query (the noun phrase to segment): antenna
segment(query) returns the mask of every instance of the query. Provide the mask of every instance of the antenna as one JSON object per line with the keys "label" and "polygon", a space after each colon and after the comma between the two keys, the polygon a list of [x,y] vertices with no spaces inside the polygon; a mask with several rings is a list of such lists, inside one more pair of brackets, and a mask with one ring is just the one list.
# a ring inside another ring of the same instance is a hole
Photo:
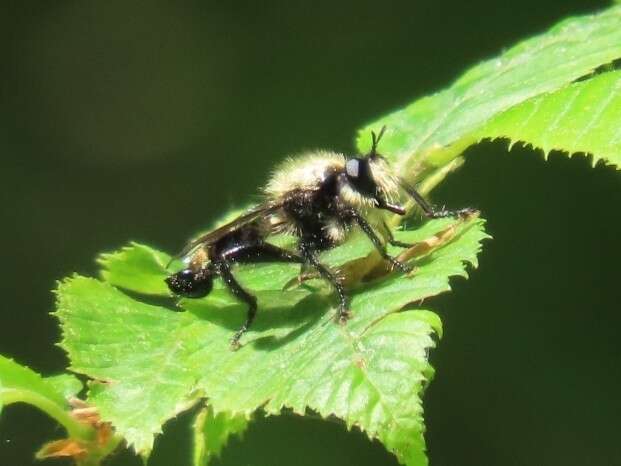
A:
{"label": "antenna", "polygon": [[379,133],[380,134],[377,134],[373,131],[371,131],[372,139],[372,146],[369,156],[373,156],[377,155],[377,147],[386,130],[386,125],[383,125],[381,129]]}

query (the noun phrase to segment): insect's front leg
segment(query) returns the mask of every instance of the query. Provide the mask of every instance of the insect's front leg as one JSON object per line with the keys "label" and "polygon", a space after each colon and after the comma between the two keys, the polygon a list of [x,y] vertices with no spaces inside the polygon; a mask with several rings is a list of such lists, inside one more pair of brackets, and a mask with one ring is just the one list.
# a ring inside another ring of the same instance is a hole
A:
{"label": "insect's front leg", "polygon": [[362,215],[353,209],[350,209],[347,213],[357,224],[366,235],[372,242],[377,250],[383,258],[391,263],[396,268],[405,273],[411,272],[411,267],[392,256],[387,253],[385,245],[371,226]]}
{"label": "insect's front leg", "polygon": [[391,229],[390,228],[386,223],[385,221],[382,221],[382,226],[384,229],[387,239],[387,241],[390,245],[403,248],[409,248],[415,245],[413,244],[415,243],[408,243],[400,241],[395,239]]}
{"label": "insect's front leg", "polygon": [[438,218],[454,217],[461,218],[466,217],[478,211],[476,209],[468,207],[460,209],[452,210],[447,210],[444,208],[437,210],[432,210],[431,213],[425,215],[429,218],[435,219]]}
{"label": "insect's front leg", "polygon": [[460,217],[465,217],[476,212],[476,209],[472,208],[465,208],[454,210],[446,210],[445,208],[437,209],[427,202],[425,199],[415,188],[403,181],[401,182],[403,188],[421,208],[426,217],[431,218]]}

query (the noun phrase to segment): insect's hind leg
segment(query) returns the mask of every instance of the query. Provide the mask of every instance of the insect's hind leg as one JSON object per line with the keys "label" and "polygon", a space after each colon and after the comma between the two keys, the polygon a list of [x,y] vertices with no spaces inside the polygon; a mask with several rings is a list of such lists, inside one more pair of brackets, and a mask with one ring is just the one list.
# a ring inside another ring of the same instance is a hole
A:
{"label": "insect's hind leg", "polygon": [[230,265],[228,261],[223,259],[214,264],[225,285],[234,296],[244,302],[248,305],[247,317],[246,320],[242,326],[234,335],[231,340],[231,347],[234,351],[241,346],[239,340],[248,329],[250,327],[256,316],[257,308],[257,301],[256,297],[245,290],[237,281],[231,271]]}
{"label": "insect's hind leg", "polygon": [[263,243],[254,246],[247,251],[247,258],[245,258],[244,262],[272,262],[295,263],[303,264],[307,261],[304,257],[296,253],[269,243]]}
{"label": "insect's hind leg", "polygon": [[330,283],[337,293],[339,298],[339,307],[337,315],[337,318],[340,323],[345,323],[350,316],[349,303],[349,298],[343,285],[336,274],[318,260],[315,250],[307,245],[302,245],[300,248],[302,254],[308,264],[317,270],[321,277]]}
{"label": "insect's hind leg", "polygon": [[238,349],[240,345],[239,341],[245,332],[246,333],[255,319],[257,311],[257,301],[256,297],[244,289],[237,281],[232,273],[230,265],[230,261],[247,263],[255,262],[273,262],[296,263],[302,264],[306,262],[305,258],[295,253],[268,243],[260,243],[249,246],[243,248],[224,255],[216,264],[216,268],[224,283],[233,295],[248,305],[247,319],[240,329],[235,333],[231,340],[231,345],[233,349]]}

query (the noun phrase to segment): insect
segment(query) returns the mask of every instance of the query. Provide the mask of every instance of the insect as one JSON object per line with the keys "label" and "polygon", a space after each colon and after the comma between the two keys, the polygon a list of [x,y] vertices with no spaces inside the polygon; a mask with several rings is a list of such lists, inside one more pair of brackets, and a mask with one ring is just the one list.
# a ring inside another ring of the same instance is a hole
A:
{"label": "insect", "polygon": [[[389,255],[386,250],[386,243],[405,248],[411,245],[395,240],[385,220],[385,213],[390,212],[401,216],[406,214],[405,208],[397,203],[403,191],[407,193],[421,208],[428,218],[465,215],[473,209],[463,209],[455,211],[436,210],[411,186],[392,171],[386,159],[376,151],[385,130],[385,126],[378,135],[372,132],[372,148],[367,155],[350,157],[335,152],[319,151],[288,160],[276,170],[264,189],[264,202],[251,209],[230,222],[190,242],[178,255],[188,263],[186,268],[169,276],[166,281],[171,291],[180,296],[194,298],[204,297],[212,290],[214,277],[220,277],[232,294],[248,306],[247,316],[244,323],[231,339],[233,349],[239,348],[239,340],[252,324],[257,312],[257,301],[255,296],[241,286],[232,272],[232,264],[267,262],[299,263],[304,267],[313,269],[333,287],[339,299],[337,320],[343,324],[350,315],[348,294],[337,275],[320,261],[319,253],[345,242],[353,228],[357,227],[368,237],[382,257],[402,272],[408,272],[410,267]],[[296,237],[297,245],[294,251],[278,247],[268,242],[269,237],[280,232]]]}

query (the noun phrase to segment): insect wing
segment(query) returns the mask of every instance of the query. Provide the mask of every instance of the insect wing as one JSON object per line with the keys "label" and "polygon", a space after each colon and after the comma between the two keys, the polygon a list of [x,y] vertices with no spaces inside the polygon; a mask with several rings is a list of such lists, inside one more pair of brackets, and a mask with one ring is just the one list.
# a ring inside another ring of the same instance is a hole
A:
{"label": "insect wing", "polygon": [[256,206],[227,223],[189,242],[177,256],[179,258],[183,258],[187,256],[198,247],[211,245],[229,234],[238,230],[262,217],[268,216],[278,210],[283,204],[282,203],[267,203]]}

